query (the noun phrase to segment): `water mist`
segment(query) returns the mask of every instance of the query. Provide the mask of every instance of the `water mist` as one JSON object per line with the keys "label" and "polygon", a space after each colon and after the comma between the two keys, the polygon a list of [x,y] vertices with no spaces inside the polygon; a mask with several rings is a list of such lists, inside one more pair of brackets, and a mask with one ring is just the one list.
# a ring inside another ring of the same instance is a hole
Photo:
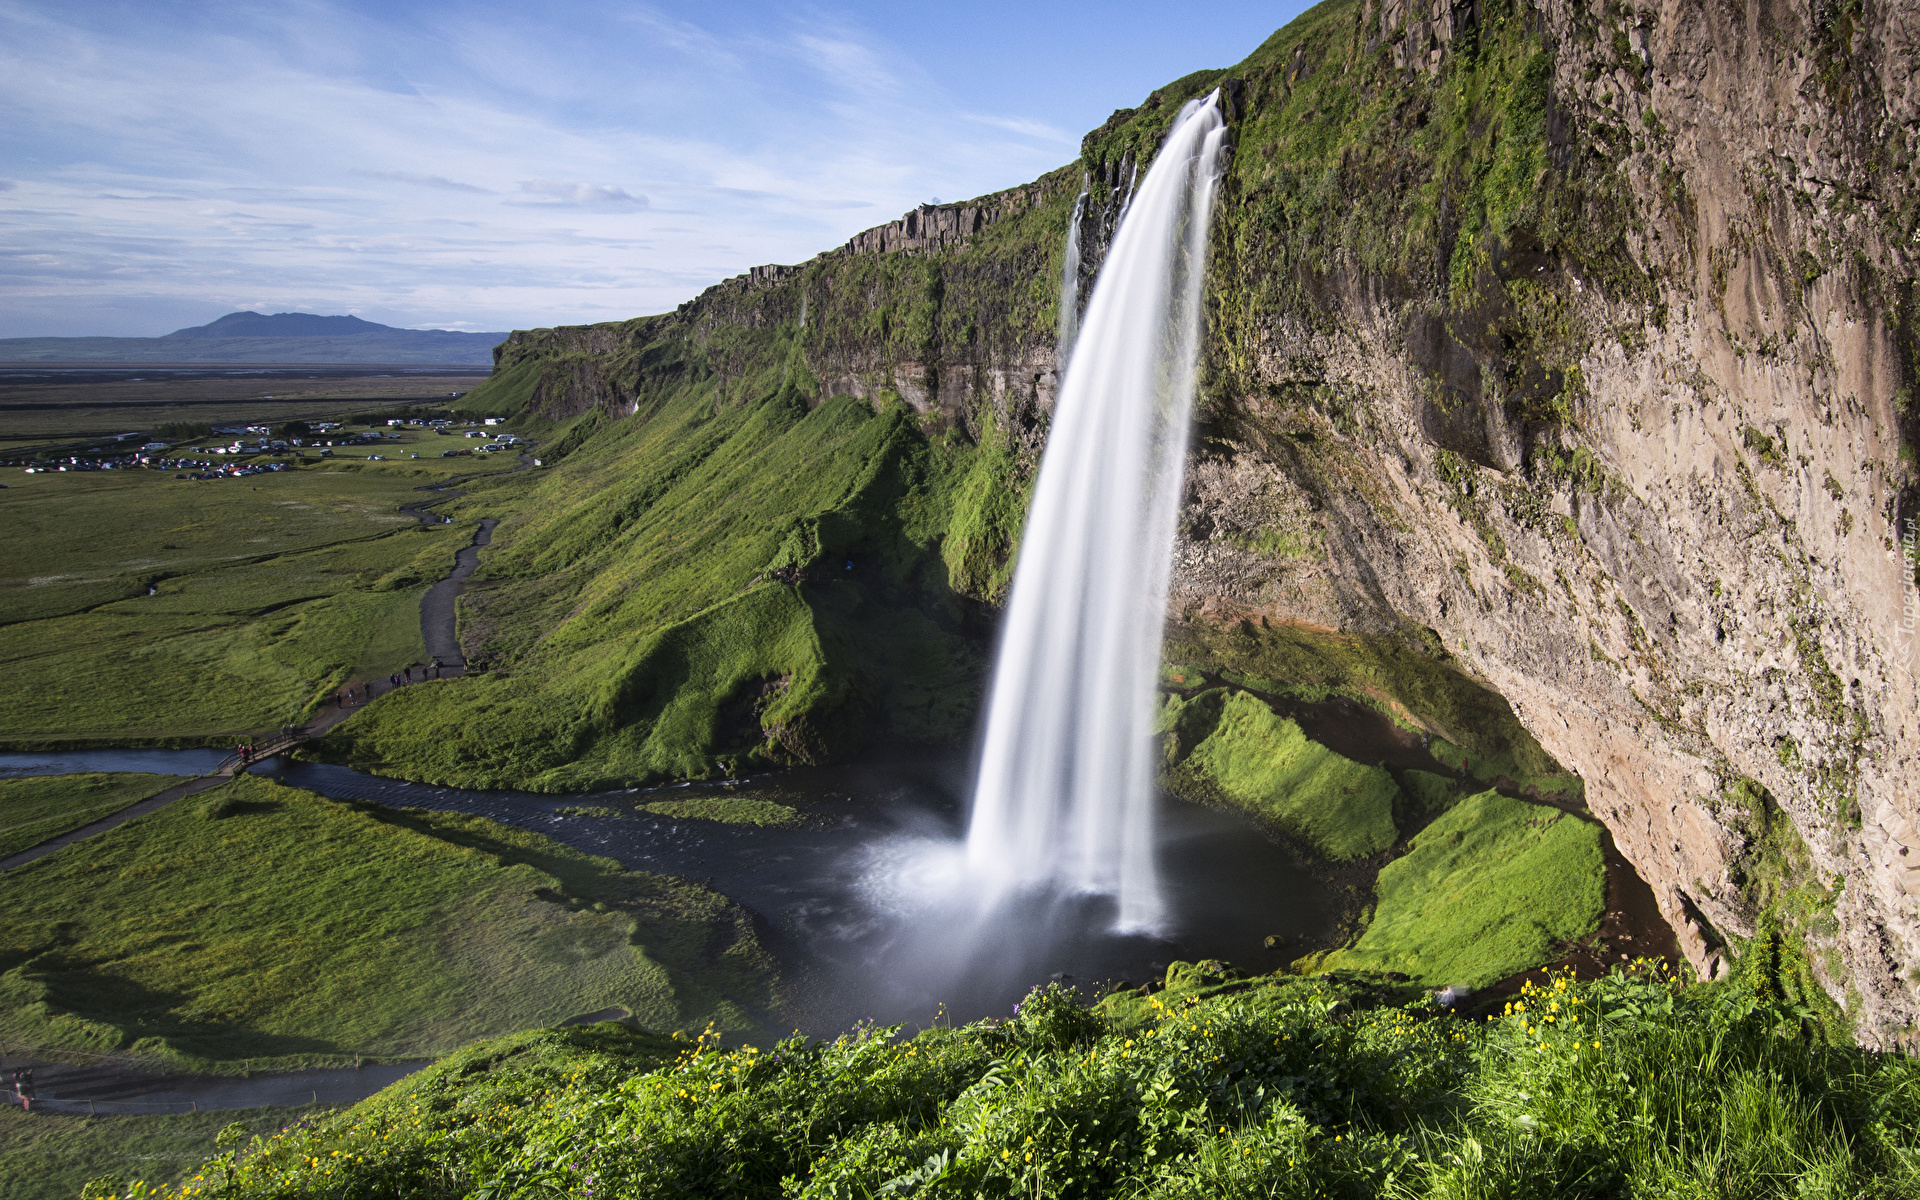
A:
{"label": "water mist", "polygon": [[1111,896],[1118,932],[1153,932],[1164,924],[1165,909],[1154,855],[1152,733],[1161,629],[1182,478],[1197,355],[1209,216],[1227,130],[1214,95],[1183,107],[1152,167],[1133,194],[1091,294],[1056,402],[1049,441],[1033,494],[994,672],[965,852],[965,873],[988,907],[1017,895]]}

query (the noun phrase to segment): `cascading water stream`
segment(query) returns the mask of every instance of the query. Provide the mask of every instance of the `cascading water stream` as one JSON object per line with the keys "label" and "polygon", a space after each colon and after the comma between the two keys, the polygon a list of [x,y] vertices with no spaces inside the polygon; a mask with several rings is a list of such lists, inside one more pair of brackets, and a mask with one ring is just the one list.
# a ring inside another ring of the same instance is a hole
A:
{"label": "cascading water stream", "polygon": [[1073,208],[1065,248],[1060,292],[1056,370],[1057,376],[1064,376],[1078,332],[1079,318],[1079,279],[1082,260],[1079,234],[1089,192],[1083,190],[1077,197]]}
{"label": "cascading water stream", "polygon": [[1227,130],[1215,94],[1183,107],[1150,171],[1134,192],[1092,292],[1056,402],[1051,433],[1032,499],[996,663],[965,852],[965,872],[988,905],[1021,893],[1093,894],[1113,897],[1121,932],[1154,932],[1165,917],[1153,843],[1151,738],[1160,640],[1193,391],[1209,217]]}

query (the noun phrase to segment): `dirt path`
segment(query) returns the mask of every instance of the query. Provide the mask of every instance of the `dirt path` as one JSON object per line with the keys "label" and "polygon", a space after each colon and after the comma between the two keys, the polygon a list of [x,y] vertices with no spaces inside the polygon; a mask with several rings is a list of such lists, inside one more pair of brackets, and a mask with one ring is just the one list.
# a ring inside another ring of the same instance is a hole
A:
{"label": "dirt path", "polygon": [[431,586],[421,600],[421,619],[423,638],[429,655],[443,666],[443,674],[464,673],[465,661],[456,628],[456,601],[466,580],[479,566],[479,547],[488,546],[497,518],[483,518],[472,542],[457,554],[455,568],[445,578]]}
{"label": "dirt path", "polygon": [[[497,517],[482,518],[473,540],[456,554],[456,565],[447,576],[430,587],[421,602],[421,621],[423,640],[430,657],[441,665],[442,678],[464,674],[465,658],[457,636],[456,601],[466,580],[479,566],[479,548],[490,544],[492,531],[499,523]],[[441,493],[434,498],[403,507],[400,511],[412,513],[426,525],[446,520],[426,510],[460,494],[449,489],[475,475],[462,475],[421,489]],[[501,475],[526,470],[534,464],[528,453],[519,455],[519,464]]]}

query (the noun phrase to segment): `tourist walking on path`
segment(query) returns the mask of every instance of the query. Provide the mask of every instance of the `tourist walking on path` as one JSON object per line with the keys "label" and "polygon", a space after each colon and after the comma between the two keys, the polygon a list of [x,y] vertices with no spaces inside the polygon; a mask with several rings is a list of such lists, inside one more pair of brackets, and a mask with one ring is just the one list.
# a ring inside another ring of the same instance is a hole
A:
{"label": "tourist walking on path", "polygon": [[13,1074],[13,1087],[16,1098],[24,1111],[30,1111],[32,1102],[35,1096],[35,1089],[33,1081],[33,1073],[31,1068],[17,1068]]}

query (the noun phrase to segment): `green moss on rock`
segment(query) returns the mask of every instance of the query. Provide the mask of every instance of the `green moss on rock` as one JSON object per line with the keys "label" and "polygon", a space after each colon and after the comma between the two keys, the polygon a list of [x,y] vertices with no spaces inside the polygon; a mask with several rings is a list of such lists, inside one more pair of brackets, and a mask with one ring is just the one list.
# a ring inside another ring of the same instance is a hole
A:
{"label": "green moss on rock", "polygon": [[1550,961],[1562,945],[1593,933],[1605,909],[1605,879],[1600,826],[1560,811],[1487,791],[1460,802],[1414,838],[1409,853],[1380,870],[1373,918],[1354,946],[1301,960],[1308,970],[1348,969],[1401,972],[1434,986],[1453,984],[1481,986]]}

